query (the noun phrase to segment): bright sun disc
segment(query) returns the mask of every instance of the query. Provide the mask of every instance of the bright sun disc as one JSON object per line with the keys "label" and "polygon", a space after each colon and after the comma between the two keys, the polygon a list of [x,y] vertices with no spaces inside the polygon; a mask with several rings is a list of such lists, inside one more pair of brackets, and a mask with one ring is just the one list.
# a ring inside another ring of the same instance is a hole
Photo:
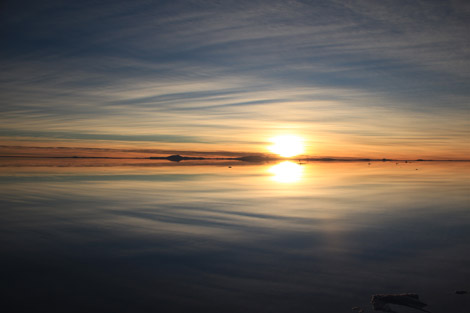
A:
{"label": "bright sun disc", "polygon": [[269,149],[270,151],[279,155],[283,157],[292,157],[303,153],[304,151],[303,139],[297,136],[287,135],[283,136],[278,136],[271,139],[273,145]]}

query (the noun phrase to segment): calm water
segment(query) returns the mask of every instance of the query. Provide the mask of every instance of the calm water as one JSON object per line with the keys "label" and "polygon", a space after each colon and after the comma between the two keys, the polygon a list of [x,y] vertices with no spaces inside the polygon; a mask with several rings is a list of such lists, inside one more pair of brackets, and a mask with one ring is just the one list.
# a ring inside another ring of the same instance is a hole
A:
{"label": "calm water", "polygon": [[[126,164],[71,160],[14,164],[6,161],[0,164],[0,222],[1,280],[4,305],[12,305],[23,312],[352,312],[351,307],[358,306],[372,313],[369,301],[372,294],[413,292],[418,294],[432,312],[470,312],[470,295],[456,295],[455,290],[470,290],[470,163],[464,163],[343,163],[314,163],[299,165],[292,163],[260,165],[223,164],[213,165]],[[397,307],[397,312],[413,312]]]}

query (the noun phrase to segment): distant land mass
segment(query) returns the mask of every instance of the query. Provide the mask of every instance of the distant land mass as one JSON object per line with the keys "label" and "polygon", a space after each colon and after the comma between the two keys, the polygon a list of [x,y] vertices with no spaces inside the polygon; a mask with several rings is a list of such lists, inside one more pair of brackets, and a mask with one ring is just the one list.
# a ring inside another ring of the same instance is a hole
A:
{"label": "distant land mass", "polygon": [[309,161],[314,162],[406,162],[459,162],[470,162],[470,159],[463,159],[459,160],[455,159],[394,159],[383,158],[379,159],[375,158],[334,157],[282,157],[259,155],[252,155],[237,157],[216,157],[184,156],[177,154],[168,156],[150,157],[124,157],[102,156],[45,156],[23,155],[0,155],[0,158],[6,159],[11,158],[26,159],[30,158],[37,159],[110,159],[147,160],[167,160],[172,162],[191,161],[197,160],[202,161],[206,160],[209,161],[228,160],[245,162],[250,163],[265,163],[277,161],[296,161],[300,163]]}
{"label": "distant land mass", "polygon": [[168,150],[148,148],[144,149],[130,148],[117,149],[113,148],[46,146],[29,146],[7,145],[0,145],[0,158],[36,158],[53,159],[57,158],[66,159],[121,159],[144,160],[166,160],[171,162],[217,160],[237,161],[251,163],[263,163],[284,160],[288,160],[302,162],[312,161],[333,162],[361,161],[366,162],[389,161],[394,162],[417,161],[460,161],[469,162],[470,158],[455,158],[443,156],[418,156],[420,155],[407,156],[405,151],[402,151],[403,156],[393,156],[387,157],[385,154],[378,159],[376,153],[373,157],[366,155],[358,155],[357,150],[352,157],[345,156],[325,155],[316,156],[308,155],[300,155],[293,157],[282,157],[275,154],[244,151],[200,151],[178,150]]}
{"label": "distant land mass", "polygon": [[309,162],[307,161],[318,162],[406,162],[450,162],[470,162],[470,159],[464,159],[460,160],[452,159],[393,159],[383,158],[379,159],[375,158],[334,157],[281,157],[261,155],[250,155],[238,157],[216,157],[184,156],[177,154],[168,156],[150,157],[124,157],[102,156],[45,156],[23,155],[0,155],[0,158],[23,158],[46,159],[112,159],[147,160],[166,160],[174,162],[197,160],[215,160],[229,160],[253,163],[265,163],[284,160],[288,161]]}
{"label": "distant land mass", "polygon": [[408,160],[398,159],[391,159],[385,158],[379,159],[363,158],[359,158],[337,157],[339,158],[331,157],[320,157],[316,158],[310,157],[303,157],[299,158],[293,157],[287,158],[281,157],[277,157],[258,155],[251,155],[239,157],[224,157],[226,158],[218,157],[219,158],[211,157],[196,157],[182,156],[178,154],[165,157],[150,157],[147,159],[170,160],[168,161],[178,162],[186,160],[233,160],[245,162],[258,163],[262,163],[281,160],[309,161],[337,162],[339,161],[343,162],[347,161],[362,162],[370,162],[374,161],[387,162],[389,161],[394,162],[400,161],[401,162],[406,162],[413,161],[417,162],[428,161],[470,161],[470,160],[443,160],[421,159]]}
{"label": "distant land mass", "polygon": [[178,154],[175,155],[171,155],[166,157],[149,157],[149,159],[166,159],[170,161],[177,162],[179,162],[185,160],[237,160],[247,162],[259,163],[269,161],[275,159],[264,156],[256,156],[258,155],[253,156],[233,157],[220,158],[202,157],[190,157],[182,156]]}

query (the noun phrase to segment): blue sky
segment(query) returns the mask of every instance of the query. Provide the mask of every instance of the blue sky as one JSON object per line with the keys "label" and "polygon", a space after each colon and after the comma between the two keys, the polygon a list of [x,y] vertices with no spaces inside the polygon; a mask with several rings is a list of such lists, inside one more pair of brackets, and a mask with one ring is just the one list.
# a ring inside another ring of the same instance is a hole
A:
{"label": "blue sky", "polygon": [[223,150],[263,152],[270,137],[287,133],[305,137],[309,155],[387,156],[392,155],[449,156],[460,157],[470,153],[470,4],[462,1],[332,1],[3,1],[0,13],[0,31],[3,44],[0,50],[0,142],[5,145],[89,146],[160,148],[211,151]]}

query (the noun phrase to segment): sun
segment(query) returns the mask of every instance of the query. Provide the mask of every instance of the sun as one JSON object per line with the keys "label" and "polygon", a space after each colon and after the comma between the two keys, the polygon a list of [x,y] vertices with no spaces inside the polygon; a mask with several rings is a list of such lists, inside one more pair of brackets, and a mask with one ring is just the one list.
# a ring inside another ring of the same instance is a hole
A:
{"label": "sun", "polygon": [[304,153],[304,148],[303,139],[300,137],[292,135],[283,135],[281,136],[277,136],[269,140],[274,144],[268,148],[270,151],[279,155],[283,157],[291,157]]}

